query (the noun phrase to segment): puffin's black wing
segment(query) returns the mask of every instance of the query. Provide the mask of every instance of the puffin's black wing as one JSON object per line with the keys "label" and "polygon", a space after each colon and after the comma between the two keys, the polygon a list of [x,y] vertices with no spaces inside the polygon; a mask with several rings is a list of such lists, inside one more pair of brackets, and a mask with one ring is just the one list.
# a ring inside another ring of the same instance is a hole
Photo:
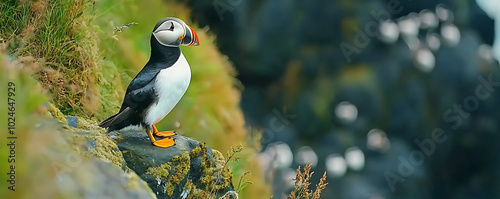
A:
{"label": "puffin's black wing", "polygon": [[132,82],[129,86],[120,110],[118,113],[105,120],[98,125],[103,128],[108,128],[108,132],[121,129],[130,125],[139,125],[143,120],[144,115],[147,108],[155,101],[156,95],[154,88],[155,82],[153,77],[146,85],[137,89],[130,89],[139,86]]}
{"label": "puffin's black wing", "polygon": [[127,94],[135,90],[140,90],[140,89],[145,87],[149,84],[155,79],[157,75],[163,68],[158,67],[154,67],[159,64],[150,64],[148,63],[134,78],[130,83],[128,87],[126,92]]}
{"label": "puffin's black wing", "polygon": [[[156,94],[154,86],[155,82],[153,78],[152,80],[143,87],[139,88],[140,89],[127,89],[127,92],[124,98],[120,112],[124,110],[128,107],[132,109],[140,112],[147,108],[153,103],[154,99],[156,99]],[[129,88],[133,85],[131,84],[129,87]]]}

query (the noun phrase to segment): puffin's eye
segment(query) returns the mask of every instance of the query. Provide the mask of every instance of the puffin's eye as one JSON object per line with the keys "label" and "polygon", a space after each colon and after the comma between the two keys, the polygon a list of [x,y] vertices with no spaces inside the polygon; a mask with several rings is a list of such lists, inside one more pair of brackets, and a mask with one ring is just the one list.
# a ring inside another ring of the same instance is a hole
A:
{"label": "puffin's eye", "polygon": [[168,29],[172,31],[174,30],[174,25],[172,21],[171,23],[171,27]]}

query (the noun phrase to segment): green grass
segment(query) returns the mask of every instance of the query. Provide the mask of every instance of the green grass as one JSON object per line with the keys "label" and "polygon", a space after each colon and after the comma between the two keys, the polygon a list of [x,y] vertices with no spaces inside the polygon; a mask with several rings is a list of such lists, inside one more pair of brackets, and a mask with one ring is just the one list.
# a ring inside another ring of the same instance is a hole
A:
{"label": "green grass", "polygon": [[[93,1],[87,0],[63,0],[57,1],[39,0],[41,1],[21,3],[17,1],[7,1],[1,4],[2,17],[1,22],[2,31],[1,38],[3,42],[8,43],[8,54],[14,57],[26,57],[31,56],[38,59],[39,65],[34,74],[35,78],[39,80],[55,105],[60,108],[63,113],[68,115],[89,116],[109,115],[113,110],[119,95],[109,95],[109,91],[122,88],[121,83],[115,84],[114,78],[102,74],[108,73],[119,74],[119,68],[107,67],[105,73],[101,67],[99,48],[99,36],[95,33],[97,28],[92,23],[94,18],[93,9]],[[104,78],[109,81],[100,82]]]}
{"label": "green grass", "polygon": [[2,31],[0,33],[1,38],[5,38],[8,40],[14,36],[20,33],[24,28],[24,26],[27,22],[29,18],[29,4],[23,4],[18,1],[14,0],[7,0],[0,3],[0,25]]}

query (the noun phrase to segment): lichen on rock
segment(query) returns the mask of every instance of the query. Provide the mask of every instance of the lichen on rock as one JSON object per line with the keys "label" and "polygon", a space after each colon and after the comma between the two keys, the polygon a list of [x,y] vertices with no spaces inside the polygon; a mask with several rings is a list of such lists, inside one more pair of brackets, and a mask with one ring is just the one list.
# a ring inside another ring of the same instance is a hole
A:
{"label": "lichen on rock", "polygon": [[232,172],[227,168],[223,168],[225,164],[224,158],[220,152],[213,150],[204,143],[179,135],[174,136],[176,143],[174,146],[167,148],[160,148],[152,145],[144,132],[122,132],[123,140],[117,143],[118,147],[124,152],[124,156],[128,167],[135,171],[141,178],[145,180],[156,194],[158,198],[218,198],[224,195],[229,191],[234,191],[232,184]]}
{"label": "lichen on rock", "polygon": [[81,117],[76,117],[78,122],[77,126],[76,128],[68,126],[64,114],[52,104],[48,102],[48,111],[53,118],[62,124],[63,134],[65,139],[78,154],[85,156],[93,156],[105,162],[111,163],[113,165],[126,171],[125,164],[122,153],[118,148],[115,142],[107,136],[105,130],[97,126],[97,122]]}
{"label": "lichen on rock", "polygon": [[110,163],[118,167],[123,169],[124,163],[125,162],[123,158],[122,154],[118,149],[118,148],[114,142],[105,136],[99,135],[97,136],[90,137],[89,141],[93,139],[95,140],[95,148],[90,150],[91,153],[98,158],[102,160]]}
{"label": "lichen on rock", "polygon": [[[207,161],[203,161],[202,166],[203,164],[203,175],[200,179],[201,184],[205,187],[208,187],[208,190],[212,192],[212,191],[221,190],[225,189],[230,186],[232,181],[233,175],[229,168],[225,167],[226,162],[222,154],[218,151],[212,149],[212,156],[214,159],[214,163]],[[205,152],[203,156],[207,156]],[[208,160],[207,158],[202,160]]]}
{"label": "lichen on rock", "polygon": [[170,163],[171,162],[169,162],[156,167],[152,167],[148,168],[147,172],[145,173],[151,175],[156,178],[162,180],[168,180],[169,172],[171,168]]}
{"label": "lichen on rock", "polygon": [[190,166],[190,159],[188,153],[184,149],[181,156],[177,156],[173,157],[170,163],[173,164],[177,164],[175,165],[173,174],[171,175],[166,186],[167,188],[167,194],[170,196],[174,195],[173,194],[174,186],[178,186],[185,177],[188,172],[189,172]]}

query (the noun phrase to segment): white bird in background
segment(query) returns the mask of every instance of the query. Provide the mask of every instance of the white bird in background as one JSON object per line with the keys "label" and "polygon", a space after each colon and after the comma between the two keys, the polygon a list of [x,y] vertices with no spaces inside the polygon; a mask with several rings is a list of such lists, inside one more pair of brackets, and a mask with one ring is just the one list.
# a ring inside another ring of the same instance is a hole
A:
{"label": "white bird in background", "polygon": [[495,37],[493,45],[493,53],[495,58],[499,61],[500,61],[500,0],[476,0],[476,2],[481,9],[491,18],[494,19],[495,23]]}

